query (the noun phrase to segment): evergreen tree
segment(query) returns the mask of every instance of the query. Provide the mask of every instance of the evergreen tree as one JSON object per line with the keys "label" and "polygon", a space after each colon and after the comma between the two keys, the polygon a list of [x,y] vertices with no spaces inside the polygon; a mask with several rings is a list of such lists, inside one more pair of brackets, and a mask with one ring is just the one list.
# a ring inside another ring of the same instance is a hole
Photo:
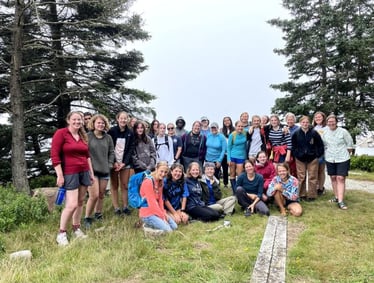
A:
{"label": "evergreen tree", "polygon": [[277,99],[273,111],[280,114],[290,111],[298,115],[306,114],[310,115],[317,110],[327,113],[335,113],[341,117],[344,125],[354,135],[374,128],[374,86],[373,82],[374,74],[374,1],[348,0],[337,1],[321,0],[284,0],[283,5],[290,13],[290,19],[273,19],[269,21],[270,24],[282,29],[286,43],[284,48],[275,50],[275,53],[287,57],[286,66],[289,71],[289,81],[279,84],[272,85],[272,87],[286,93],[284,97]]}
{"label": "evergreen tree", "polygon": [[[18,3],[23,3],[22,10],[23,21],[20,25],[22,36],[20,76],[20,94],[19,101],[24,108],[21,128],[25,131],[26,150],[33,153],[28,157],[29,167],[38,167],[38,172],[48,173],[46,164],[49,154],[45,149],[47,139],[51,137],[56,129],[65,126],[65,117],[74,105],[88,105],[95,111],[102,113],[113,119],[117,111],[124,110],[136,116],[152,113],[152,109],[146,106],[156,97],[148,93],[127,87],[125,83],[135,78],[146,69],[141,52],[126,49],[128,43],[137,40],[146,40],[150,37],[142,28],[141,16],[129,14],[129,8],[132,2],[124,0],[94,1],[43,1],[0,1],[0,20],[2,24],[0,28],[0,70],[3,75],[0,76],[0,112],[10,114],[11,122],[20,115],[10,104],[10,83],[14,77],[10,71],[12,64],[11,59],[14,53],[12,37],[12,25],[17,22],[14,11]],[[17,149],[12,147],[12,159]]]}

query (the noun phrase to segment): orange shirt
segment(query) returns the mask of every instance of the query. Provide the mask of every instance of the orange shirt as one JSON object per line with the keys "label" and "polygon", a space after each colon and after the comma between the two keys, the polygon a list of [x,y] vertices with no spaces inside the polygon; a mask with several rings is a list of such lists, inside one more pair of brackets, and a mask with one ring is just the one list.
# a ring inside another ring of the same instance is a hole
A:
{"label": "orange shirt", "polygon": [[148,207],[143,207],[139,209],[139,217],[146,217],[154,215],[166,221],[166,212],[164,208],[164,203],[162,194],[163,188],[163,182],[158,182],[154,179],[154,183],[151,179],[147,178],[142,182],[140,189],[140,193],[141,197],[145,197],[148,203]]}

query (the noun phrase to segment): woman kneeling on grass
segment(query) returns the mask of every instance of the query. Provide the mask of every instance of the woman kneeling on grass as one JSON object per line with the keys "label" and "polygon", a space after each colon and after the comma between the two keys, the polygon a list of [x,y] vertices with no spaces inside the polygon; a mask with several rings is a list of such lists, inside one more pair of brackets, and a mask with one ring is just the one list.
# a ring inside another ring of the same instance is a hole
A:
{"label": "woman kneeling on grass", "polygon": [[156,170],[151,174],[152,178],[145,178],[140,188],[140,195],[147,200],[148,207],[141,207],[139,210],[139,216],[142,220],[146,226],[151,228],[166,231],[171,231],[177,229],[177,225],[173,219],[169,217],[165,210],[164,206],[163,195],[163,178],[167,175],[168,171],[168,164],[164,161],[160,161],[156,166]]}
{"label": "woman kneeling on grass", "polygon": [[189,219],[188,215],[185,211],[186,208],[187,198],[189,194],[187,185],[184,179],[184,166],[178,163],[174,163],[171,167],[166,179],[164,181],[164,186],[163,190],[164,200],[165,205],[168,215],[178,224],[182,223],[187,224]]}
{"label": "woman kneeling on grass", "polygon": [[287,208],[291,215],[296,216],[302,216],[302,208],[299,203],[298,186],[298,180],[293,176],[289,175],[289,167],[287,163],[279,163],[276,167],[277,174],[269,185],[267,193],[268,196],[273,196],[275,201],[279,208],[282,216],[287,216]]}

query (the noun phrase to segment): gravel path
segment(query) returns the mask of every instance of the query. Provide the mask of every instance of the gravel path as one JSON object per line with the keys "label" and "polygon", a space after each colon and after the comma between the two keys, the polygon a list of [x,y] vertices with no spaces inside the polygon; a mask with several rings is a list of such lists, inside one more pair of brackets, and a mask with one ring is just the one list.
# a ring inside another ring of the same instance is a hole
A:
{"label": "gravel path", "polygon": [[[359,190],[371,193],[374,193],[374,182],[368,181],[361,181],[350,179],[346,179],[346,189],[349,190]],[[325,188],[329,190],[332,190],[331,182],[330,181],[330,177],[327,175],[326,174]]]}

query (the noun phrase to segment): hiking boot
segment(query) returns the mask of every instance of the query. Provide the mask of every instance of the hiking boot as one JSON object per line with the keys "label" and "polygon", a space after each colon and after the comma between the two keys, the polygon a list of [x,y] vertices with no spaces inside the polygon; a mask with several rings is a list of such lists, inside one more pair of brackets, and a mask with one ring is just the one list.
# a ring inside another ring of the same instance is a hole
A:
{"label": "hiking boot", "polygon": [[131,211],[126,207],[124,207],[122,211],[122,213],[126,215],[130,215],[131,213]]}
{"label": "hiking boot", "polygon": [[100,212],[96,212],[94,215],[95,220],[100,221],[104,220],[103,219],[103,214]]}
{"label": "hiking boot", "polygon": [[77,238],[84,239],[88,237],[87,235],[83,233],[83,232],[79,227],[78,229],[73,232],[73,233],[76,239]]}
{"label": "hiking boot", "polygon": [[86,229],[90,229],[93,221],[93,219],[89,217],[85,217],[87,218],[84,218],[84,225]]}
{"label": "hiking boot", "polygon": [[115,208],[114,210],[114,214],[118,216],[120,216],[122,213],[120,209],[119,208]]}
{"label": "hiking boot", "polygon": [[70,243],[69,242],[67,238],[67,233],[65,232],[61,232],[63,233],[58,233],[57,238],[56,236],[56,240],[59,246],[66,246]]}
{"label": "hiking boot", "polygon": [[319,197],[320,196],[324,194],[325,194],[325,187],[321,188],[323,189],[317,189],[317,193]]}
{"label": "hiking boot", "polygon": [[252,213],[251,213],[250,209],[246,208],[244,212],[244,216],[247,217],[251,216]]}

